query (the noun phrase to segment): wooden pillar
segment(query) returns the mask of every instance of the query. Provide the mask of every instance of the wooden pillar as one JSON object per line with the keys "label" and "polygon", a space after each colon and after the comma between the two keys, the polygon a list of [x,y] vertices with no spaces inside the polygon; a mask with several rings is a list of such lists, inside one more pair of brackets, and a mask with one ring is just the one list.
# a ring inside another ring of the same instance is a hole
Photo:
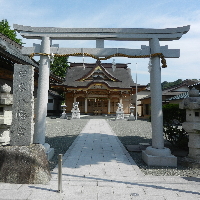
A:
{"label": "wooden pillar", "polygon": [[86,96],[85,98],[85,113],[87,113],[87,100],[88,100]]}
{"label": "wooden pillar", "polygon": [[108,100],[108,114],[110,114],[110,97]]}

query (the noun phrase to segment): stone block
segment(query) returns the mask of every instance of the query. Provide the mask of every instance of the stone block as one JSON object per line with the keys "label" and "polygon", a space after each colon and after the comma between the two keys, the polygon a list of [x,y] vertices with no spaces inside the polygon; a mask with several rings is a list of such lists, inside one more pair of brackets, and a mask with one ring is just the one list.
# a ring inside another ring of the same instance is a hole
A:
{"label": "stone block", "polygon": [[145,163],[149,166],[166,166],[177,167],[177,159],[176,157],[172,155],[164,156],[154,156],[146,153],[146,151],[142,151],[142,158]]}
{"label": "stone block", "polygon": [[50,160],[54,155],[54,148],[50,148],[49,150],[45,152],[48,160]]}
{"label": "stone block", "polygon": [[20,184],[45,184],[49,182],[51,178],[48,161],[46,156],[44,147],[40,144],[33,144],[29,146],[12,146],[0,147],[0,181],[2,182]]}
{"label": "stone block", "polygon": [[200,130],[200,123],[196,122],[184,122],[182,125],[184,130],[187,132],[192,132],[196,130]]}
{"label": "stone block", "polygon": [[45,152],[48,160],[50,160],[54,155],[54,148],[50,148],[50,145],[47,143],[43,144],[43,145],[45,149]]}
{"label": "stone block", "polygon": [[192,158],[196,160],[200,161],[200,148],[194,148],[190,147],[189,150],[189,152],[188,157]]}
{"label": "stone block", "polygon": [[195,132],[191,133],[189,133],[189,138],[188,147],[195,148],[199,148],[200,150],[200,131],[196,132],[195,134]]}

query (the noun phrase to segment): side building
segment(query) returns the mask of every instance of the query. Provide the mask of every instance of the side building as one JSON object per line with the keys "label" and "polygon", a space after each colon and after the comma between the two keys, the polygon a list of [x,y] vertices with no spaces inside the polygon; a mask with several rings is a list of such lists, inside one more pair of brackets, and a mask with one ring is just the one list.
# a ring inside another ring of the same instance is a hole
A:
{"label": "side building", "polygon": [[[130,113],[131,99],[131,95],[136,93],[136,84],[133,80],[131,74],[131,69],[125,64],[117,64],[114,68],[111,63],[102,63],[98,61],[95,63],[71,63],[70,67],[67,71],[65,81],[61,84],[54,84],[52,87],[58,90],[64,91],[65,95],[66,112],[70,113],[74,102],[79,102],[79,108],[81,113],[98,115],[105,114],[115,114],[119,103],[123,104],[123,108],[125,113],[126,114]],[[146,88],[144,85],[138,85],[138,92]]]}
{"label": "side building", "polygon": [[[189,89],[190,88],[194,86],[196,86],[195,89],[198,85],[199,80],[194,80],[186,79],[181,83],[177,85],[170,87],[162,91],[162,104],[169,104],[174,103],[172,104],[177,104],[180,102],[177,100],[180,100],[187,97]],[[150,93],[149,95],[137,100],[141,102],[139,105],[141,106],[141,116],[145,118],[149,118],[151,114],[151,94]]]}

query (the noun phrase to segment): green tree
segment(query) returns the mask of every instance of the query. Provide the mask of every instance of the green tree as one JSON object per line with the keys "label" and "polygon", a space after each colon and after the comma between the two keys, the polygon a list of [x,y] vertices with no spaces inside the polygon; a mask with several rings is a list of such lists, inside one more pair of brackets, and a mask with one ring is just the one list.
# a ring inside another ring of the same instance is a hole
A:
{"label": "green tree", "polygon": [[50,67],[50,71],[55,75],[60,76],[58,77],[64,78],[66,76],[67,68],[69,67],[68,62],[68,57],[54,57],[54,60]]}
{"label": "green tree", "polygon": [[22,40],[17,38],[17,35],[15,30],[11,30],[11,29],[7,20],[6,19],[2,19],[4,20],[0,21],[0,33],[4,34],[5,35],[12,40],[21,45],[22,44]]}
{"label": "green tree", "polygon": [[[182,83],[184,81],[181,79],[179,79],[173,82],[171,82],[163,81],[161,84],[162,91],[163,90],[168,89],[168,88],[176,86]],[[148,86],[150,86],[150,83],[148,83]]]}

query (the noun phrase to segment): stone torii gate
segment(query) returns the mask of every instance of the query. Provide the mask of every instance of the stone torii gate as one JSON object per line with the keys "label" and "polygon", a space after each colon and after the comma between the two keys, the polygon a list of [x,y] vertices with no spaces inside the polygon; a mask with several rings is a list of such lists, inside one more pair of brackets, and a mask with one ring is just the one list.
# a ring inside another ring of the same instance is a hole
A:
{"label": "stone torii gate", "polygon": [[[124,56],[129,58],[140,57],[151,57],[150,83],[151,85],[151,103],[152,137],[152,146],[143,151],[143,159],[148,165],[169,166],[177,166],[177,161],[176,157],[172,156],[170,150],[164,147],[163,128],[162,100],[161,79],[160,57],[164,56],[166,58],[178,58],[180,55],[180,49],[168,49],[168,46],[160,46],[159,41],[166,41],[179,40],[183,35],[189,31],[190,26],[186,26],[174,28],[158,29],[128,28],[66,28],[36,27],[24,26],[15,24],[14,29],[20,33],[22,37],[29,39],[37,39],[41,40],[41,45],[37,44],[33,44],[33,47],[22,47],[22,54],[27,55],[40,55],[39,81],[38,88],[36,114],[36,122],[35,131],[33,139],[33,143],[39,143],[44,144],[45,142],[47,102],[48,98],[49,81],[50,55],[55,54],[70,56],[91,56],[97,59],[104,57]],[[96,48],[61,48],[57,45],[52,45],[52,40],[96,40]],[[112,48],[104,48],[104,40],[129,41],[149,41],[149,46],[142,45],[140,49]]]}

